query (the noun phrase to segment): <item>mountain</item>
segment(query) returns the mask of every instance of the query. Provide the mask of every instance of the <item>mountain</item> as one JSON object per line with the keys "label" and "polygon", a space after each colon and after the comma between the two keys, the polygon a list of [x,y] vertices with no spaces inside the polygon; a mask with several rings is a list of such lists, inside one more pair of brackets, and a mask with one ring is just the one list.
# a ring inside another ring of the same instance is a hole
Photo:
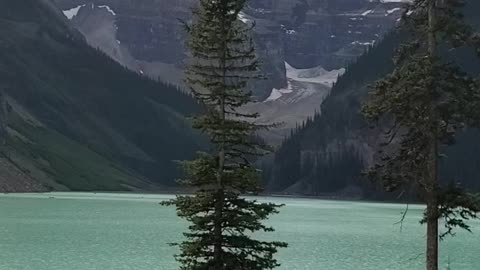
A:
{"label": "mountain", "polygon": [[303,122],[309,117],[314,115],[319,111],[320,105],[329,94],[331,89],[337,78],[345,72],[343,68],[336,70],[328,71],[319,66],[314,68],[306,69],[296,69],[285,62],[287,79],[287,86],[279,89],[273,88],[268,98],[261,102],[253,102],[243,107],[244,112],[260,112],[260,117],[256,120],[260,123],[265,124],[277,123],[281,125],[261,134],[271,145],[280,145],[281,143],[298,124]]}
{"label": "mountain", "polygon": [[[265,139],[277,146],[295,126],[313,115],[319,108],[325,96],[329,94],[331,85],[301,80],[291,76],[293,69],[324,69],[330,71],[335,80],[337,74],[342,73],[342,69],[373,44],[396,23],[401,14],[401,1],[365,0],[252,0],[241,14],[241,21],[256,24],[254,36],[258,54],[263,66],[263,72],[268,79],[256,82],[252,87],[258,102],[246,107],[246,111],[258,111],[262,116],[261,122],[280,122],[285,123],[281,127],[264,134]],[[54,0],[74,27],[84,34],[89,44],[99,48],[121,64],[135,71],[183,87],[183,68],[187,53],[184,45],[185,35],[181,20],[187,21],[191,20],[191,7],[195,6],[197,0],[137,0],[133,1],[119,0]],[[283,91],[283,98],[273,100],[268,98],[277,95]]]}
{"label": "mountain", "polygon": [[382,35],[390,30],[400,18],[402,11],[402,0],[387,1],[383,0],[252,0],[248,8],[245,12],[261,24],[264,21],[272,22],[280,26],[283,32],[283,46],[285,54],[285,60],[291,65],[298,68],[311,68],[319,65],[327,69],[338,69],[346,66],[369,47],[379,40]]}
{"label": "mountain", "polygon": [[12,1],[0,1],[0,132],[2,141],[0,161],[0,190],[4,192],[20,191],[67,190],[151,190],[170,185],[178,175],[177,166],[172,160],[190,158],[202,143],[184,118],[197,111],[198,107],[189,95],[184,94],[171,85],[157,82],[128,70],[100,51],[90,47],[82,35],[70,26],[64,15],[48,0],[16,0]]}
{"label": "mountain", "polygon": [[[297,128],[283,144],[276,154],[269,185],[272,190],[278,192],[309,194],[331,194],[351,196],[377,196],[370,184],[362,181],[361,172],[364,168],[372,163],[376,150],[373,146],[379,135],[368,127],[360,113],[360,109],[367,96],[369,84],[389,73],[393,68],[392,58],[396,47],[402,40],[401,34],[390,33],[383,40],[353,63],[346,68],[346,73],[341,76],[324,102],[320,113]],[[480,190],[480,166],[480,144],[478,140],[480,131],[476,130],[467,130],[459,135],[457,144],[444,150],[448,159],[441,165],[441,177],[443,182],[460,181],[468,188]],[[480,60],[474,56],[472,52],[460,49],[445,55],[461,61],[466,70],[475,75],[480,74]],[[480,29],[480,17],[476,11],[480,10],[480,4],[476,1],[470,1],[465,14],[471,23]]]}

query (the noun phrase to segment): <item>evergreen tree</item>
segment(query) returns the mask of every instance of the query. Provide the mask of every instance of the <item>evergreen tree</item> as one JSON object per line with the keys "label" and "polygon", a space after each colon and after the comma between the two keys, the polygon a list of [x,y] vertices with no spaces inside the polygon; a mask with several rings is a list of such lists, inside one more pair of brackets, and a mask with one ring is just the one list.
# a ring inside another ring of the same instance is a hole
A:
{"label": "evergreen tree", "polygon": [[[410,34],[409,41],[401,45],[396,58],[394,71],[382,80],[376,82],[372,90],[369,103],[364,107],[363,111],[368,120],[375,121],[384,128],[385,139],[378,154],[380,160],[368,174],[372,177],[380,179],[387,191],[395,191],[407,186],[413,186],[427,205],[422,223],[427,223],[427,239],[426,262],[427,270],[438,270],[438,239],[452,233],[452,229],[458,227],[469,230],[465,220],[476,217],[480,210],[477,199],[454,184],[443,188],[439,183],[438,170],[440,158],[444,158],[440,151],[440,146],[453,144],[456,134],[466,126],[478,126],[480,118],[480,88],[478,83],[464,72],[454,63],[448,62],[440,56],[445,51],[471,45],[479,52],[479,37],[464,21],[462,11],[464,0],[413,0],[403,17],[402,29]],[[446,233],[439,234],[438,219],[445,219]]]}
{"label": "evergreen tree", "polygon": [[280,265],[273,257],[279,247],[287,247],[283,242],[269,242],[253,239],[252,233],[260,231],[270,232],[274,229],[261,223],[272,214],[277,213],[279,205],[261,202],[240,197],[245,194],[256,194],[261,191],[261,183],[258,170],[253,165],[255,158],[266,153],[266,148],[254,138],[257,130],[269,127],[256,125],[253,120],[259,115],[240,113],[237,109],[251,100],[251,92],[246,91],[249,80],[259,77],[254,45],[251,36],[252,24],[242,22],[238,17],[247,0],[200,0],[200,7],[194,11],[194,22],[186,27],[190,37],[188,44],[192,55],[187,72],[187,82],[198,101],[205,106],[205,114],[194,118],[194,127],[208,135],[213,146],[211,153],[200,153],[196,160],[183,162],[187,176],[183,183],[197,191],[191,196],[179,196],[165,205],[175,205],[179,216],[190,222],[189,232],[185,233],[186,240],[179,245],[181,252],[177,257],[182,269],[195,270],[243,270],[272,269]]}

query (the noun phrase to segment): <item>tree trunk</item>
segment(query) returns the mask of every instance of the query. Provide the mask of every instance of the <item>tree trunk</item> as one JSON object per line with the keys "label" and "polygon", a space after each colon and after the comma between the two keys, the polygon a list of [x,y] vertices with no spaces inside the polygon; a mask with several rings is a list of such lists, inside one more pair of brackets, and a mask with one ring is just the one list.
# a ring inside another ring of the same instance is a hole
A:
{"label": "tree trunk", "polygon": [[[214,258],[215,270],[224,270],[223,255],[223,214],[225,197],[223,183],[223,178],[225,163],[225,134],[223,134],[219,149],[218,158],[217,187],[217,191],[215,204],[214,235]],[[221,18],[221,29],[220,33],[222,33],[221,40],[220,65],[221,70],[222,68],[223,82],[223,86],[226,86],[227,66],[226,67],[227,50],[228,50],[226,37],[227,35],[227,30],[225,27],[225,18]],[[223,94],[220,99],[218,104],[219,110],[219,116],[221,120],[221,127],[224,128],[226,117],[226,113],[225,94]],[[221,7],[224,11],[222,14],[226,14],[228,10],[227,3],[223,0]]]}
{"label": "tree trunk", "polygon": [[[224,192],[223,183],[223,178],[225,162],[225,143],[221,142],[218,157],[217,187],[217,190],[215,203],[214,236],[214,252],[215,270],[223,270],[223,261],[222,257],[223,251],[222,249],[223,245],[223,212],[225,196]],[[225,99],[226,98],[222,97],[219,103],[219,110],[221,121],[222,128],[224,126],[226,117],[225,114]],[[226,139],[223,137],[223,141]]]}
{"label": "tree trunk", "polygon": [[438,270],[438,224],[438,206],[437,195],[434,190],[427,194],[427,213],[426,211],[427,219],[427,233],[426,270]]}
{"label": "tree trunk", "polygon": [[215,208],[215,212],[214,237],[214,258],[215,270],[223,270],[223,260],[222,256],[223,252],[222,248],[223,244],[222,224],[223,214],[223,207],[224,195],[223,190],[219,188],[216,194]]}
{"label": "tree trunk", "polygon": [[[432,140],[429,171],[426,186],[426,201],[427,207],[426,211],[427,233],[426,256],[426,270],[438,270],[438,241],[439,237],[438,228],[438,196],[437,192],[438,178],[438,145],[436,115],[434,108],[436,104],[432,104],[431,108],[432,132]],[[428,6],[428,32],[428,45],[429,55],[432,60],[436,57],[436,28],[436,0],[430,0]]]}

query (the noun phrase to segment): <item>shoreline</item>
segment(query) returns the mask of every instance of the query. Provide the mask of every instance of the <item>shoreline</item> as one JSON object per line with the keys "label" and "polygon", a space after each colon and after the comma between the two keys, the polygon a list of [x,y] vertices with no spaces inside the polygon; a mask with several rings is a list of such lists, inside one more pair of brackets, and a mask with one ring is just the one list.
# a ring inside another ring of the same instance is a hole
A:
{"label": "shoreline", "polygon": [[[336,195],[318,195],[318,196],[286,194],[270,193],[262,193],[264,194],[252,195],[244,195],[245,197],[268,198],[302,199],[308,200],[327,201],[350,202],[376,203],[408,205],[424,205],[420,202],[416,201],[408,202],[404,202],[393,200],[375,200],[366,198],[350,197],[344,197]],[[39,195],[70,194],[85,194],[98,195],[107,194],[130,195],[149,195],[153,196],[170,195],[189,195],[193,194],[192,192],[170,191],[165,190],[161,192],[151,192],[129,191],[60,191],[38,192],[4,192],[0,193],[0,196],[9,195]]]}

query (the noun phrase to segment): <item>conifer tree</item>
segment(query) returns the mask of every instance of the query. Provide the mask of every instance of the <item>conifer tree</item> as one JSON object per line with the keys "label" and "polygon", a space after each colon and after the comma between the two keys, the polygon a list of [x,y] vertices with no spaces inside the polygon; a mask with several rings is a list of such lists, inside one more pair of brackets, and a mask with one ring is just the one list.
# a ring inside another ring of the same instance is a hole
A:
{"label": "conifer tree", "polygon": [[177,245],[181,248],[177,259],[181,264],[181,269],[190,270],[248,270],[272,269],[280,265],[273,257],[278,248],[287,246],[282,242],[270,242],[254,239],[252,234],[259,231],[270,232],[274,230],[262,223],[271,215],[278,212],[279,205],[257,202],[240,196],[247,194],[258,194],[261,190],[260,174],[253,164],[255,158],[266,153],[266,148],[254,138],[257,130],[269,127],[255,124],[254,119],[259,115],[241,113],[237,109],[251,100],[251,92],[247,91],[249,81],[260,77],[251,32],[254,25],[240,20],[246,0],[200,0],[198,9],[194,10],[194,22],[190,25],[185,25],[190,37],[187,43],[191,53],[191,57],[187,71],[187,83],[197,99],[205,108],[205,113],[193,119],[193,126],[208,135],[213,147],[210,153],[200,153],[196,160],[183,162],[187,177],[182,182],[196,191],[193,196],[179,196],[174,200],[164,204],[176,206],[178,215],[190,222],[189,232],[183,234],[187,240]]}
{"label": "conifer tree", "polygon": [[[445,158],[441,152],[442,147],[455,143],[455,135],[467,126],[478,126],[480,122],[480,90],[479,83],[459,68],[458,64],[447,60],[447,55],[462,47],[473,47],[480,55],[480,37],[464,21],[462,11],[464,0],[415,0],[409,4],[399,30],[409,34],[408,42],[401,45],[394,60],[395,66],[394,71],[383,79],[374,84],[368,104],[362,109],[368,119],[378,123],[383,129],[385,136],[378,153],[379,161],[369,172],[370,176],[381,180],[387,191],[396,191],[406,186],[414,187],[427,206],[423,221],[427,226],[426,270],[438,270],[438,240],[449,234],[453,234],[453,228],[458,227],[469,230],[466,220],[476,217],[480,210],[477,199],[464,191],[457,185],[441,186],[438,175],[440,158]],[[445,233],[439,233],[439,219],[444,219]]]}

